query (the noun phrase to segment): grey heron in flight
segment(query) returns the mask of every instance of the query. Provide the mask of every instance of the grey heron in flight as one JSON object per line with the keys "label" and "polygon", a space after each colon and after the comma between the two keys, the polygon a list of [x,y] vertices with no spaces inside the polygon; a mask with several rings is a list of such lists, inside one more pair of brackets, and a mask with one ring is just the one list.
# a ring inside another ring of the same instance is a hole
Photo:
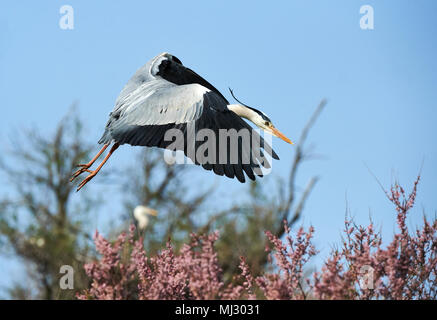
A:
{"label": "grey heron in flight", "polygon": [[[207,170],[211,170],[218,175],[225,175],[230,178],[236,177],[240,182],[245,182],[245,173],[251,180],[255,180],[255,174],[262,177],[262,171],[257,171],[260,167],[269,168],[270,164],[263,157],[263,150],[275,159],[280,159],[277,155],[258,133],[246,122],[242,118],[249,120],[259,128],[276,136],[291,144],[292,142],[273,126],[272,121],[262,112],[241,103],[237,104],[230,104],[224,96],[212,85],[192,70],[184,66],[178,58],[168,53],[164,52],[152,59],[139,69],[127,83],[116,100],[114,109],[110,114],[104,133],[98,143],[104,146],[89,163],[77,165],[80,169],[74,172],[70,182],[86,171],[90,174],[77,186],[77,192],[96,175],[109,158],[120,145],[127,144],[134,146],[141,146],[167,148],[172,142],[163,138],[169,129],[178,129],[185,134],[187,140],[187,127],[193,123],[196,133],[203,129],[210,129],[219,136],[219,131],[223,129],[238,131],[242,129],[250,130],[251,136],[250,141],[238,140],[236,160],[231,163],[228,156],[227,161],[198,162],[195,158],[193,161]],[[111,144],[113,144],[109,152],[97,168],[93,171],[89,169],[94,163]],[[192,158],[187,151],[187,142],[175,149],[183,151],[187,157]],[[249,155],[250,161],[243,162],[243,157]],[[195,142],[195,148],[199,148],[199,143]]]}

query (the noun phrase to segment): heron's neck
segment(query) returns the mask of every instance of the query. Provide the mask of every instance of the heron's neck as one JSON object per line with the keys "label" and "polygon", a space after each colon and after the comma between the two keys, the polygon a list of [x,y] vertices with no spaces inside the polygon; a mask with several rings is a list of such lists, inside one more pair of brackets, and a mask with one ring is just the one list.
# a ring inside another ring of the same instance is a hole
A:
{"label": "heron's neck", "polygon": [[233,111],[235,113],[241,117],[245,118],[255,123],[255,119],[260,116],[255,112],[255,111],[250,108],[244,106],[239,104],[231,104],[227,106],[229,110]]}

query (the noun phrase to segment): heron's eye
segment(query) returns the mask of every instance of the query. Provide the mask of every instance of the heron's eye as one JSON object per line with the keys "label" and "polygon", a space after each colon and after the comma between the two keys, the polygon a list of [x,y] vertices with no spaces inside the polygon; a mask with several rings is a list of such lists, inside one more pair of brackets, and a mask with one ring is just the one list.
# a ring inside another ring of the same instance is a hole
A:
{"label": "heron's eye", "polygon": [[270,124],[267,120],[265,123],[266,126],[270,126]]}

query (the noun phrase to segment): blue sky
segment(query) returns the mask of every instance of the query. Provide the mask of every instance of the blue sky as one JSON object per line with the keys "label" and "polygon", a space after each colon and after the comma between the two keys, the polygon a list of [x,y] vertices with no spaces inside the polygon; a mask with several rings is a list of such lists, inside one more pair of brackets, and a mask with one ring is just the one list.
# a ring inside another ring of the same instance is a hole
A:
{"label": "blue sky", "polygon": [[[316,227],[316,245],[324,254],[338,241],[343,224],[347,197],[350,210],[358,222],[366,223],[370,212],[375,222],[382,227],[384,236],[389,237],[395,229],[393,208],[366,167],[371,170],[386,188],[397,179],[409,190],[424,161],[416,208],[409,219],[410,227],[420,224],[422,212],[434,217],[436,207],[437,153],[435,146],[437,111],[437,42],[436,1],[375,1],[341,0],[256,2],[252,1],[84,1],[51,1],[43,2],[6,0],[0,6],[0,96],[2,115],[0,119],[0,149],[7,149],[11,132],[30,127],[37,127],[47,133],[51,132],[73,102],[78,102],[91,142],[99,139],[116,97],[126,82],[137,69],[160,52],[168,51],[207,79],[228,97],[227,87],[232,87],[239,98],[253,107],[262,109],[287,136],[296,140],[303,126],[320,100],[326,97],[329,102],[309,138],[323,158],[306,163],[298,175],[298,183],[303,187],[313,174],[321,178],[310,198],[302,222]],[[293,147],[275,139],[273,146],[282,159],[273,166],[272,177],[286,177],[294,152]],[[238,182],[222,178],[217,193],[231,204],[244,190]],[[361,16],[359,10],[362,5],[373,5],[375,30],[361,30],[359,24]],[[67,4],[74,8],[74,30],[59,29],[60,7]],[[133,148],[123,147],[104,170],[132,163]],[[0,258],[0,287],[8,284],[8,273],[14,273],[14,265]],[[217,178],[199,168],[196,178],[201,182]],[[95,228],[103,228],[104,220],[96,219]],[[106,186],[109,193],[116,193],[117,186]],[[0,194],[7,193],[7,186],[2,185]]]}

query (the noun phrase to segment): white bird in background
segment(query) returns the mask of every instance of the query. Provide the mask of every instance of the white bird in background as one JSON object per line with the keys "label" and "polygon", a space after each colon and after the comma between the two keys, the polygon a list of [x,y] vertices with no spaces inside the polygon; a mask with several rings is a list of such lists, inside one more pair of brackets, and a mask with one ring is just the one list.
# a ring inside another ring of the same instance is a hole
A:
{"label": "white bird in background", "polygon": [[134,216],[138,223],[138,225],[141,230],[144,230],[147,226],[149,222],[148,214],[149,215],[157,216],[157,211],[148,207],[142,205],[138,205],[134,210]]}

